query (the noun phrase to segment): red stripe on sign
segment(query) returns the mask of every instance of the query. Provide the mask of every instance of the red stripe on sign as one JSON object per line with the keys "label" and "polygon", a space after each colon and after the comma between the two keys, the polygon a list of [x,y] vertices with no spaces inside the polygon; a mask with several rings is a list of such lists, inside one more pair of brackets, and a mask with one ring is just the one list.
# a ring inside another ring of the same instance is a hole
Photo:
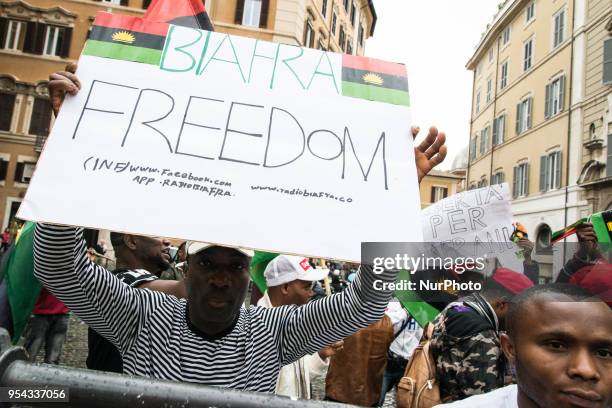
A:
{"label": "red stripe on sign", "polygon": [[166,23],[150,22],[138,17],[108,13],[106,12],[98,12],[93,25],[125,30],[157,35],[165,37],[167,34],[169,25]]}
{"label": "red stripe on sign", "polygon": [[404,77],[407,76],[405,64],[401,64],[363,57],[344,54],[342,63],[343,67],[369,71]]}

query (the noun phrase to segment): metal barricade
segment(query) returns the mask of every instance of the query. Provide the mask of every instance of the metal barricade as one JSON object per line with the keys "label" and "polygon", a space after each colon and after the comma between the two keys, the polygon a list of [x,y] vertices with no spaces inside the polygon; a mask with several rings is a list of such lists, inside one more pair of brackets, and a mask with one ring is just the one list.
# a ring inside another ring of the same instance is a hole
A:
{"label": "metal barricade", "polygon": [[[69,403],[50,403],[46,405],[55,407],[62,406],[96,408],[182,408],[195,407],[256,408],[347,408],[345,404],[331,403],[320,401],[294,400],[269,394],[247,392],[193,384],[138,377],[44,364],[27,363],[24,349],[20,347],[12,347],[3,351],[0,357],[0,387],[12,387],[64,388],[69,390]],[[36,402],[35,407],[46,406]]]}

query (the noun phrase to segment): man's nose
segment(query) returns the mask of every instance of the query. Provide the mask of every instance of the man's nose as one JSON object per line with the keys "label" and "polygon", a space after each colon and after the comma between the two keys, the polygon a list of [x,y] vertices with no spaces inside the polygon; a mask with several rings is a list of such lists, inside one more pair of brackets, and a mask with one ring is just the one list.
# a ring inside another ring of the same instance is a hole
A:
{"label": "man's nose", "polygon": [[231,282],[227,274],[221,271],[219,271],[212,273],[209,277],[209,284],[218,288],[226,288],[230,286],[230,282]]}
{"label": "man's nose", "polygon": [[568,374],[570,378],[577,378],[586,381],[598,381],[600,378],[600,374],[591,351],[585,348],[581,348],[572,354],[568,368]]}

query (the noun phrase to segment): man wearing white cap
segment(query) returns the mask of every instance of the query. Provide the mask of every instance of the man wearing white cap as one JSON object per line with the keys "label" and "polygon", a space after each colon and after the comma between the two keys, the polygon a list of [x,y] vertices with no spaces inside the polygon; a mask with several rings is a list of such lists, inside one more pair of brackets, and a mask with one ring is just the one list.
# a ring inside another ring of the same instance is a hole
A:
{"label": "man wearing white cap", "polygon": [[[303,305],[309,302],[313,294],[313,284],[327,276],[327,270],[313,268],[309,263],[307,258],[294,256],[280,255],[272,260],[267,266],[264,273],[268,289],[257,303],[258,306],[268,308],[291,305]],[[343,341],[340,341],[313,354],[307,355],[296,361],[281,368],[275,390],[276,394],[294,398],[311,399],[310,388],[310,380],[324,375],[329,362],[329,358],[342,348]]]}
{"label": "man wearing white cap", "polygon": [[[398,271],[385,271],[376,276],[371,266],[363,266],[352,284],[341,293],[300,306],[293,305],[268,309],[260,307],[242,307],[248,289],[250,251],[191,242],[187,247],[186,276],[187,300],[162,293],[132,288],[118,280],[105,268],[89,261],[82,228],[39,223],[36,227],[34,242],[34,274],[50,291],[84,321],[118,348],[122,356],[124,373],[250,391],[273,392],[281,367],[342,339],[382,318],[392,293],[388,286],[381,290],[374,289],[374,282],[393,283]],[[418,182],[446,157],[445,135],[432,127],[427,137],[414,151]],[[50,75],[49,91],[52,106],[56,115],[66,93],[77,94],[81,86],[73,68]]]}

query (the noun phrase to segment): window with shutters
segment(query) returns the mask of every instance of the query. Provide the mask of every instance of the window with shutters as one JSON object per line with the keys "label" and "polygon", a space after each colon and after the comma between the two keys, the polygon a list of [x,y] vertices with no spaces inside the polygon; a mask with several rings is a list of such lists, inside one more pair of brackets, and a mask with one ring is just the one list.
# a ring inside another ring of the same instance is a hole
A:
{"label": "window with shutters", "polygon": [[532,0],[526,7],[525,9],[526,23],[528,23],[534,20],[535,16],[535,0]]}
{"label": "window with shutters", "polygon": [[0,181],[4,186],[4,181],[6,180],[8,169],[10,157],[10,155],[6,154],[0,154],[4,157],[0,157]]}
{"label": "window with shutters", "polygon": [[341,26],[339,30],[339,42],[340,46],[343,51],[345,50],[345,34],[344,27]]}
{"label": "window with shutters", "polygon": [[322,6],[321,10],[323,17],[326,17],[327,8],[328,4],[327,0],[322,0]]}
{"label": "window with shutters", "polygon": [[28,184],[30,181],[34,172],[36,166],[36,162],[18,162],[16,168],[14,181],[17,183]]}
{"label": "window with shutters", "polygon": [[504,174],[504,173],[500,171],[493,174],[491,181],[491,183],[492,185],[497,184],[501,184],[505,181]]}
{"label": "window with shutters", "polygon": [[561,175],[562,167],[561,152],[554,152],[540,157],[540,191],[543,192],[561,188]]}
{"label": "window with shutters", "polygon": [[356,24],[356,5],[354,1],[353,1],[351,6],[350,19],[351,23],[355,28]]}
{"label": "window with shutters", "polygon": [[528,186],[529,182],[529,163],[522,163],[515,167],[514,168],[513,191],[513,195],[515,198],[527,196],[529,194],[529,190]]}
{"label": "window with shutters", "polygon": [[262,12],[262,0],[244,0],[244,3],[242,17],[242,25],[255,27],[259,27],[261,22]]}
{"label": "window with shutters", "polygon": [[508,82],[508,75],[509,61],[505,61],[501,66],[500,73],[500,89],[504,89],[507,86]]}
{"label": "window with shutters", "polygon": [[347,14],[349,13],[350,3],[350,1],[348,0],[343,0],[343,2],[344,8]]}
{"label": "window with shutters", "polygon": [[603,71],[603,85],[612,85],[612,38],[610,38],[604,41]]}
{"label": "window with shutters", "polygon": [[51,109],[48,100],[43,98],[35,98],[30,122],[29,133],[30,135],[47,136],[49,133],[50,124],[51,120]]}
{"label": "window with shutters", "polygon": [[470,140],[470,160],[475,160],[477,155],[477,136],[476,136]]}
{"label": "window with shutters", "polygon": [[307,19],[305,26],[304,37],[303,44],[305,47],[314,48],[315,36],[314,30],[312,24],[309,19],[308,21]]}
{"label": "window with shutters", "polygon": [[505,46],[509,44],[510,40],[510,26],[508,26],[502,33],[501,40],[502,46]]}
{"label": "window with shutters", "polygon": [[522,133],[526,131],[532,127],[532,97],[528,97],[521,101],[517,106],[516,131],[517,135]]}
{"label": "window with shutters", "polygon": [[529,70],[532,66],[533,60],[533,56],[534,40],[535,39],[531,38],[525,42],[524,45],[524,62],[523,67],[524,71],[525,71]]}
{"label": "window with shutters", "polygon": [[6,25],[6,33],[4,39],[4,44],[2,44],[4,49],[13,50],[18,50],[23,51],[27,29],[27,22],[14,20],[8,20],[8,22]]}
{"label": "window with shutters", "polygon": [[46,28],[45,41],[43,54],[50,56],[60,56],[62,53],[62,49],[65,33],[65,27],[61,27],[48,25]]}
{"label": "window with shutters", "polygon": [[493,128],[493,145],[496,146],[504,143],[505,138],[506,120],[506,114],[502,114],[494,119]]}
{"label": "window with shutters", "polygon": [[326,46],[324,37],[321,35],[319,35],[318,48],[319,50],[326,51]]}
{"label": "window with shutters", "polygon": [[360,24],[359,27],[358,33],[358,37],[359,45],[363,47],[364,39],[364,29],[363,24]]}
{"label": "window with shutters", "polygon": [[488,143],[489,135],[489,127],[487,127],[481,130],[480,143],[480,155],[484,154],[488,150],[488,146],[489,142]]}
{"label": "window with shutters", "polygon": [[431,189],[431,203],[435,203],[445,198],[447,198],[448,194],[448,188],[446,187],[434,186]]}
{"label": "window with shutters", "polygon": [[557,78],[547,85],[546,84],[545,109],[545,118],[547,119],[552,117],[560,113],[564,109],[565,89],[565,75]]}
{"label": "window with shutters", "polygon": [[555,48],[561,44],[564,40],[565,28],[565,10],[561,10],[553,17],[554,21],[553,28],[554,26],[553,39],[553,48]]}
{"label": "window with shutters", "polygon": [[0,93],[0,131],[10,131],[11,129],[12,120],[15,104],[16,95],[12,94],[4,93]]}
{"label": "window with shutters", "polygon": [[353,52],[353,49],[351,41],[349,41],[351,40],[347,41],[347,45],[346,52],[347,54],[351,54],[352,56]]}
{"label": "window with shutters", "polygon": [[475,109],[475,113],[479,113],[480,111],[480,99],[481,97],[480,90],[478,90],[476,96]]}
{"label": "window with shutters", "polygon": [[490,77],[487,81],[486,101],[488,103],[491,101],[492,97],[492,80]]}
{"label": "window with shutters", "polygon": [[337,34],[336,33],[337,17],[337,15],[335,11],[334,11],[332,16],[332,20],[331,29],[333,35]]}
{"label": "window with shutters", "polygon": [[486,176],[482,176],[478,183],[478,188],[486,187],[488,184],[488,180],[487,182]]}

